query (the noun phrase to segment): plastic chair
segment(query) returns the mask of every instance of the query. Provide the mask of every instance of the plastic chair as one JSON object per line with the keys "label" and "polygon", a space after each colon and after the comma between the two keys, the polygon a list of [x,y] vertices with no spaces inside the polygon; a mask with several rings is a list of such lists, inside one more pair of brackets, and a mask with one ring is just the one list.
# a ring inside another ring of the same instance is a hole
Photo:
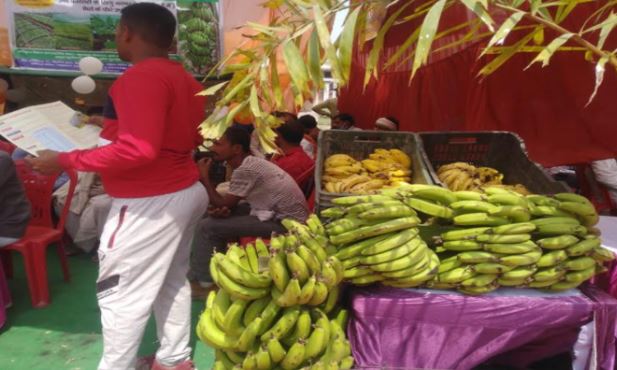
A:
{"label": "plastic chair", "polygon": [[60,260],[65,282],[70,282],[70,273],[63,241],[65,223],[70,207],[77,181],[77,175],[75,171],[66,171],[70,178],[69,191],[58,222],[54,226],[52,215],[52,202],[53,186],[58,175],[47,176],[36,173],[23,161],[16,161],[17,172],[23,183],[29,200],[31,204],[31,218],[24,236],[20,240],[1,249],[4,263],[7,268],[9,276],[12,275],[12,265],[9,252],[13,251],[21,253],[23,256],[31,299],[33,306],[39,308],[47,306],[50,302],[47,272],[46,249],[51,244],[56,242],[56,250]]}
{"label": "plastic chair", "polygon": [[4,151],[8,153],[8,154],[12,154],[16,148],[16,146],[9,142],[7,142],[0,140],[0,151]]}
{"label": "plastic chair", "polygon": [[597,181],[594,176],[590,164],[586,163],[577,165],[575,167],[576,176],[578,180],[581,194],[589,199],[596,208],[599,213],[610,213],[615,211],[616,207],[611,198],[606,187]]}

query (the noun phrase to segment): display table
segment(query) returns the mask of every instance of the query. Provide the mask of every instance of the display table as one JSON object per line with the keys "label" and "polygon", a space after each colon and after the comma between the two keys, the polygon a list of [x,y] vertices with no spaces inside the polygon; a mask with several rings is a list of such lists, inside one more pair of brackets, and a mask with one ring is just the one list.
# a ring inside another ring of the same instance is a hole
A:
{"label": "display table", "polygon": [[617,326],[617,301],[594,287],[583,287],[584,294],[576,290],[548,295],[540,291],[528,289],[502,289],[485,296],[467,296],[454,292],[448,292],[380,287],[362,288],[350,288],[352,314],[348,332],[357,366],[363,368],[448,369],[469,369],[486,362],[509,365],[513,367],[523,367],[538,360],[571,350],[577,340],[580,328],[595,320],[595,338],[591,361],[597,364],[597,369],[612,370],[615,362],[615,330]]}
{"label": "display table", "polygon": [[[612,250],[613,252],[617,252],[617,217],[605,216],[600,216],[600,221],[597,226],[601,230],[602,246],[605,248]],[[609,272],[594,277],[593,282],[597,286],[617,299],[617,262],[614,261],[608,265]]]}

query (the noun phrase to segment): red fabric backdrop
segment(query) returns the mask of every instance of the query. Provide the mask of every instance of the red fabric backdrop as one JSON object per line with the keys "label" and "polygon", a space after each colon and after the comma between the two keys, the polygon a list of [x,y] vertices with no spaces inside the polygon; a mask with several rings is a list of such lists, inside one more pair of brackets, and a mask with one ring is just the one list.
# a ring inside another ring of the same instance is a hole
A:
{"label": "red fabric backdrop", "polygon": [[[350,84],[340,91],[339,106],[341,112],[352,113],[360,127],[371,130],[377,117],[390,115],[399,118],[403,131],[503,130],[516,132],[524,139],[532,159],[546,166],[580,163],[617,156],[617,126],[614,121],[617,116],[617,77],[613,68],[607,67],[604,83],[593,102],[585,107],[593,89],[595,79],[594,65],[586,62],[582,52],[563,52],[554,56],[549,66],[543,69],[539,64],[527,70],[523,70],[535,55],[526,53],[515,56],[496,72],[484,79],[476,78],[477,72],[490,60],[491,56],[479,58],[480,43],[464,45],[457,50],[437,53],[431,56],[430,64],[418,71],[413,81],[409,85],[409,63],[392,67],[374,79],[363,90],[364,66],[370,44],[363,50],[355,50]],[[392,29],[386,38],[383,54],[390,55],[418,24],[403,24]],[[445,12],[441,27],[459,23],[469,17],[464,8],[453,7]],[[592,3],[565,24],[575,29],[597,5]],[[468,29],[462,29],[459,33],[441,41],[437,47],[466,33]],[[511,44],[519,35],[510,35],[506,44]],[[495,14],[495,19],[503,19],[503,14]],[[548,41],[554,36],[547,34]],[[612,39],[611,44],[617,45]]]}

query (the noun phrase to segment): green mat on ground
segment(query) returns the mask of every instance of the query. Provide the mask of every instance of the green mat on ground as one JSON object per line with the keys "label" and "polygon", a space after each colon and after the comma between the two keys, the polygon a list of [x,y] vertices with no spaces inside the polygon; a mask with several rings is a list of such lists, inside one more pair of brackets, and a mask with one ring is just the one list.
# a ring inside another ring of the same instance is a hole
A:
{"label": "green mat on ground", "polygon": [[[98,265],[84,255],[69,258],[72,279],[70,283],[64,283],[58,259],[51,248],[48,255],[48,271],[52,303],[44,309],[36,309],[31,306],[23,265],[20,255],[14,254],[13,260],[15,271],[13,279],[8,280],[14,305],[7,311],[8,320],[0,332],[0,369],[15,370],[79,370],[96,369],[102,352],[102,340],[99,313],[95,295],[95,283]],[[198,341],[193,330],[191,345],[194,350],[193,357],[198,368],[203,370],[212,368],[214,351]],[[153,316],[148,324],[139,352],[140,356],[153,353],[157,350],[157,340]],[[203,301],[193,301],[192,313],[193,328],[203,307]]]}

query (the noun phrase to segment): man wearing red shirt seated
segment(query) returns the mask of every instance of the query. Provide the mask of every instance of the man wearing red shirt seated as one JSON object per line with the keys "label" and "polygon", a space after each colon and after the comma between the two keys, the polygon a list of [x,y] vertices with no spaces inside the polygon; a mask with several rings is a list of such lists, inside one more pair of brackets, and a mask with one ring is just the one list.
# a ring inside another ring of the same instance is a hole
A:
{"label": "man wearing red shirt seated", "polygon": [[[114,199],[99,242],[99,274],[96,287],[102,322],[104,346],[99,370],[141,369],[144,364],[149,369],[192,369],[190,341],[191,290],[186,277],[194,228],[208,207],[208,195],[199,181],[199,171],[191,156],[198,143],[198,125],[203,121],[205,100],[194,95],[203,88],[181,65],[168,59],[168,54],[176,29],[176,22],[172,13],[162,6],[150,3],[137,3],[123,8],[116,32],[116,41],[119,57],[133,64],[114,83],[109,92],[110,99],[107,119],[116,119],[117,131],[106,138],[111,141],[108,145],[89,150],[77,150],[66,153],[42,151],[37,158],[29,160],[35,170],[45,173],[54,173],[66,168],[99,173],[106,191]],[[137,354],[147,321],[154,312],[160,346],[154,357],[137,364]]]}
{"label": "man wearing red shirt seated", "polygon": [[[297,182],[303,174],[312,167],[314,167],[314,162],[306,153],[302,148],[300,144],[304,136],[304,126],[297,121],[292,121],[279,126],[276,130],[278,135],[275,142],[282,152],[282,154],[275,156],[272,161],[288,173]],[[297,184],[302,187],[303,184]]]}

